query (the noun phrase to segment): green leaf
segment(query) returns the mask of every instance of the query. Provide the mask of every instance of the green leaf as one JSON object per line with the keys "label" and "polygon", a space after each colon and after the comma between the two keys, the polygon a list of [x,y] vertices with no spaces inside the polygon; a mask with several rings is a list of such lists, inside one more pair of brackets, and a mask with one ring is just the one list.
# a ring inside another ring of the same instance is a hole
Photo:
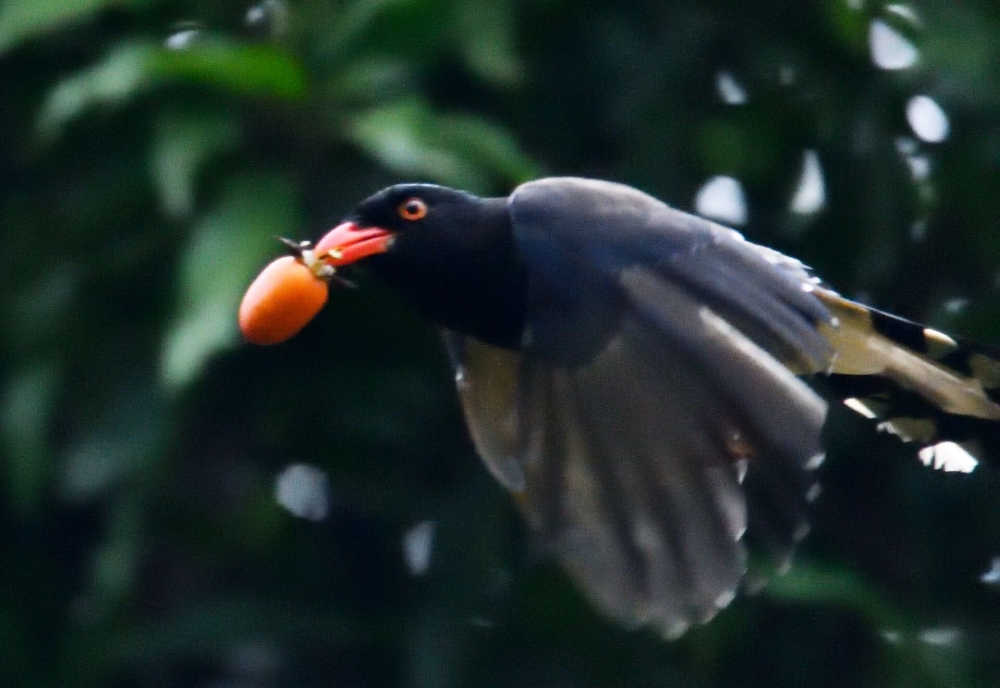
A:
{"label": "green leaf", "polygon": [[236,313],[243,293],[267,257],[281,254],[281,249],[274,236],[296,236],[300,225],[296,195],[292,182],[282,175],[255,175],[236,178],[221,193],[218,203],[198,224],[182,257],[177,314],[166,334],[161,365],[161,379],[169,389],[178,389],[193,381],[210,357],[217,352],[234,345],[238,340]]}
{"label": "green leaf", "polygon": [[906,628],[905,616],[890,604],[884,595],[854,571],[842,569],[832,569],[799,561],[786,573],[776,576],[769,581],[765,590],[767,595],[776,599],[814,604],[833,605],[852,609],[869,619],[881,631],[897,631]]}
{"label": "green leaf", "polygon": [[489,192],[499,179],[505,187],[534,176],[535,167],[519,150],[513,138],[503,130],[475,117],[438,115],[420,100],[407,100],[370,110],[354,119],[348,128],[348,136],[383,164],[404,175],[425,176],[438,182],[479,192]]}
{"label": "green leaf", "polygon": [[469,116],[443,116],[441,120],[444,136],[449,146],[462,151],[471,160],[491,170],[504,181],[517,184],[539,177],[542,173],[538,165],[522,151],[514,136],[507,130],[477,117]]}
{"label": "green leaf", "polygon": [[231,41],[220,38],[208,38],[197,42],[182,50],[169,50],[162,48],[157,51],[155,66],[159,76],[175,77],[186,81],[199,82],[220,87],[234,92],[257,96],[268,96],[291,100],[299,100],[305,96],[307,85],[305,70],[297,59],[272,45],[258,45]]}
{"label": "green leaf", "polygon": [[515,9],[511,0],[490,0],[473,3],[460,2],[455,5],[457,29],[456,33],[460,38],[460,48],[469,67],[483,79],[496,85],[508,87],[517,85],[522,77],[522,67],[516,56],[514,19]]}
{"label": "green leaf", "polygon": [[458,151],[448,149],[434,120],[434,115],[426,105],[418,101],[407,101],[402,103],[376,108],[354,119],[347,132],[352,139],[381,163],[403,175],[422,175],[443,183],[470,188],[481,189],[487,185],[487,180],[480,170],[466,161]]}
{"label": "green leaf", "polygon": [[294,100],[304,96],[306,85],[304,70],[296,60],[272,47],[243,44],[214,39],[197,42],[185,50],[170,50],[160,45],[147,42],[131,42],[116,47],[97,63],[60,82],[50,93],[43,106],[39,120],[39,131],[43,138],[50,139],[60,134],[65,125],[89,109],[99,106],[116,106],[124,103],[152,87],[170,81],[181,81],[203,83],[228,91],[258,96],[267,96]]}
{"label": "green leaf", "polygon": [[44,491],[51,460],[50,431],[49,425],[62,377],[58,366],[51,361],[32,364],[17,371],[9,378],[0,397],[0,434],[7,459],[4,469],[10,502],[24,514],[39,506]]}
{"label": "green leaf", "polygon": [[177,217],[188,216],[194,210],[196,178],[203,165],[214,156],[235,146],[238,142],[238,127],[231,116],[223,113],[212,113],[183,111],[166,113],[158,122],[150,162],[151,174],[158,190],[164,210],[167,214]]}
{"label": "green leaf", "polygon": [[339,70],[335,77],[326,82],[328,94],[331,102],[348,100],[369,103],[379,100],[385,100],[387,95],[400,95],[407,92],[412,92],[415,76],[412,64],[396,58],[365,58],[352,61]]}
{"label": "green leaf", "polygon": [[0,56],[16,47],[25,41],[82,20],[87,17],[109,7],[149,5],[149,0],[6,0],[0,11]]}
{"label": "green leaf", "polygon": [[150,85],[153,75],[155,46],[145,43],[129,43],[115,48],[96,64],[75,74],[56,85],[49,94],[42,108],[38,125],[39,132],[43,139],[50,139],[60,134],[65,125],[88,109],[98,105],[113,106],[126,102]]}
{"label": "green leaf", "polygon": [[[355,0],[339,8],[336,21],[331,24],[330,30],[321,35],[316,51],[329,63],[347,52],[352,45],[370,30],[374,22],[387,10],[396,5],[406,4],[406,0]],[[329,8],[324,7],[324,12],[329,12]]]}

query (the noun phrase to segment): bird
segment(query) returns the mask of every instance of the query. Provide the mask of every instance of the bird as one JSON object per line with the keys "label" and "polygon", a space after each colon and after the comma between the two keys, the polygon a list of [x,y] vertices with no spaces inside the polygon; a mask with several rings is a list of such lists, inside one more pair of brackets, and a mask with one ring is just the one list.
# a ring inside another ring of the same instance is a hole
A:
{"label": "bird", "polygon": [[[852,301],[835,292],[800,261],[750,241],[734,230],[677,209],[623,183],[557,176],[523,183],[505,197],[482,197],[435,184],[397,184],[368,197],[314,245],[305,242],[296,250],[303,269],[320,281],[345,266],[362,264],[441,330],[470,437],[489,471],[510,493],[541,547],[556,557],[602,613],[628,627],[649,626],[669,639],[711,619],[734,599],[747,577],[750,549],[782,567],[787,565],[794,547],[808,532],[808,511],[819,490],[815,474],[824,457],[821,435],[831,400],[841,402],[905,441],[916,442],[927,461],[950,452],[991,460],[999,445],[991,436],[1000,420],[1000,356],[996,351]],[[290,337],[315,314],[315,304],[275,339]]]}

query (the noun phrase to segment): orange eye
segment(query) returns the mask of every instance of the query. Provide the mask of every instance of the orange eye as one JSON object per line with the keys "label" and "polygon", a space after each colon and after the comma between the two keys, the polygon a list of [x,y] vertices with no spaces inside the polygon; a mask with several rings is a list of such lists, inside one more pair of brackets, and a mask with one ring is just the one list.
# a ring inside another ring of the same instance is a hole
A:
{"label": "orange eye", "polygon": [[414,197],[409,199],[400,205],[398,209],[399,215],[404,219],[410,221],[416,221],[422,219],[427,215],[428,209],[427,205],[422,199]]}
{"label": "orange eye", "polygon": [[328,286],[325,280],[317,276],[301,260],[293,256],[284,256],[270,263],[260,274],[247,290],[239,309],[239,325],[244,337],[252,343],[265,345],[279,343],[291,338],[310,322],[327,301]]}

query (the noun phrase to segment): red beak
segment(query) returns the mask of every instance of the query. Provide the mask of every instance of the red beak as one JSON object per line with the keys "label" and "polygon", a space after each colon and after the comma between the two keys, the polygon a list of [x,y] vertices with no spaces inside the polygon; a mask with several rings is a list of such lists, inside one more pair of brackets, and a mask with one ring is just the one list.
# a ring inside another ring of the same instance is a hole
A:
{"label": "red beak", "polygon": [[338,225],[321,238],[314,248],[316,256],[328,264],[337,267],[350,264],[368,256],[385,252],[394,236],[390,231],[377,227],[363,228],[350,221]]}

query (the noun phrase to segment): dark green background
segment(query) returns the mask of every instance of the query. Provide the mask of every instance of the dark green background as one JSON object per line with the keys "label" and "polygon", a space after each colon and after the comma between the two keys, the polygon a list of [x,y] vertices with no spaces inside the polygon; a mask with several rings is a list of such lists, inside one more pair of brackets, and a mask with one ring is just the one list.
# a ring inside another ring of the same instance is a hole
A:
{"label": "dark green background", "polygon": [[[293,0],[261,4],[264,20],[247,22],[247,3],[156,0],[6,0],[0,4],[0,433],[0,686],[194,687],[711,686],[1000,686],[1000,587],[979,580],[1000,550],[1000,480],[996,473],[946,474],[921,467],[915,453],[839,407],[833,411],[814,530],[789,573],[756,596],[742,596],[712,623],[671,644],[599,618],[556,566],[538,558],[505,493],[487,477],[465,434],[444,355],[433,331],[362,274],[359,291],[335,290],[326,311],[293,342],[266,349],[240,344],[233,316],[244,287],[280,247],[271,237],[316,238],[364,195],[396,180],[429,180],[501,194],[523,180],[549,174],[586,175],[628,182],[686,210],[707,178],[724,173],[740,179],[748,197],[747,236],[801,258],[846,294],[985,342],[1000,343],[1000,12],[995,0],[931,0],[893,8],[876,0],[605,2],[594,0]],[[310,463],[328,474],[330,514],[319,524],[293,517],[274,501],[275,477],[291,463]],[[876,18],[894,27],[920,50],[914,67],[887,72],[872,64],[868,29]],[[950,118],[951,134],[942,144],[916,142],[905,116],[906,102],[919,92],[933,96]],[[788,212],[806,149],[817,150],[824,174],[827,206],[809,217]],[[437,524],[430,570],[410,576],[400,551],[403,533],[427,519]],[[719,71],[729,72],[747,90],[746,104],[726,105],[715,88]],[[914,181],[900,147],[929,161],[930,175]],[[168,50],[166,37],[194,30],[186,49]]]}

